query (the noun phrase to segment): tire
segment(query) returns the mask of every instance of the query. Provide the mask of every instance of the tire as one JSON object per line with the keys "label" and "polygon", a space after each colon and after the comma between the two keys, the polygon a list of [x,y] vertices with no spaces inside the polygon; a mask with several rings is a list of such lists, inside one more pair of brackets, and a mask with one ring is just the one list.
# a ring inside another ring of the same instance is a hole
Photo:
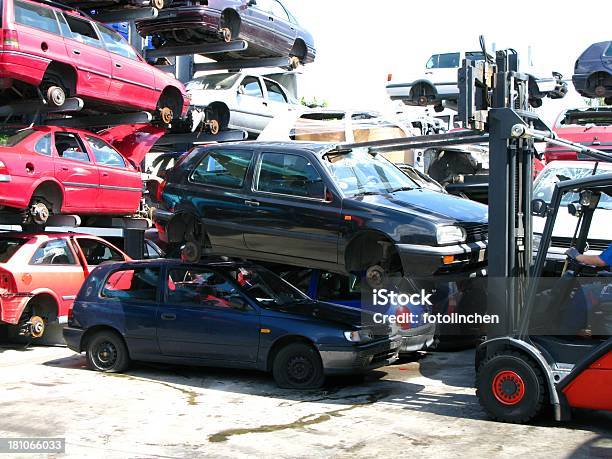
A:
{"label": "tire", "polygon": [[86,355],[88,367],[92,370],[110,373],[120,373],[128,369],[130,362],[129,354],[126,346],[123,340],[117,333],[110,331],[101,331],[96,333],[88,339],[86,346]]}
{"label": "tire", "polygon": [[278,386],[282,388],[295,389],[315,389],[319,388],[323,385],[325,378],[322,362],[318,353],[313,347],[303,343],[294,343],[282,348],[276,355],[273,362],[273,376]]}
{"label": "tire", "polygon": [[542,410],[547,391],[542,371],[531,359],[517,352],[508,351],[496,354],[485,360],[479,368],[476,377],[476,393],[481,405],[494,420],[511,423],[527,423],[540,414]]}

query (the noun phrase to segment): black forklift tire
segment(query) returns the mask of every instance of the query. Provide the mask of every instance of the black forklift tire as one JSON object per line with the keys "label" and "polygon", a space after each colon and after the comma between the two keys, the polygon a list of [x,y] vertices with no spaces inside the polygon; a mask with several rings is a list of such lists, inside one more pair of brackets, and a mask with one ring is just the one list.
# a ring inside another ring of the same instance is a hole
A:
{"label": "black forklift tire", "polygon": [[494,355],[486,359],[479,367],[476,377],[476,394],[482,407],[494,420],[511,423],[527,423],[539,415],[542,410],[547,392],[544,377],[540,368],[529,358],[518,352],[506,351]]}
{"label": "black forklift tire", "polygon": [[283,347],[275,356],[272,370],[274,379],[279,387],[290,389],[318,389],[323,385],[325,378],[322,361],[316,349],[304,343],[296,342]]}
{"label": "black forklift tire", "polygon": [[96,333],[87,340],[86,347],[86,358],[89,369],[102,372],[113,373],[120,373],[128,369],[130,364],[130,359],[128,350],[123,340],[117,333],[110,331],[101,331]]}

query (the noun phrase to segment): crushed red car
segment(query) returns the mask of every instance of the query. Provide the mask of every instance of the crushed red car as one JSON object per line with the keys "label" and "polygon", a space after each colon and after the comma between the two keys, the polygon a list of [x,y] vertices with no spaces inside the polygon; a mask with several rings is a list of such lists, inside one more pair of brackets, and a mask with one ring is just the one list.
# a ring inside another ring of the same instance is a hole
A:
{"label": "crushed red car", "polygon": [[34,233],[8,232],[0,234],[0,323],[18,325],[20,334],[40,338],[49,324],[66,322],[74,300],[85,279],[94,267],[106,262],[131,260],[128,256],[111,244],[95,236],[70,233]]}
{"label": "crushed red car", "polygon": [[[602,151],[608,151],[612,152],[612,107],[608,106],[590,107],[564,110],[558,118],[553,129],[557,136],[564,139],[579,143],[586,146],[598,149]],[[562,146],[548,144],[545,151],[546,162],[558,160],[567,160],[574,161],[581,158],[578,153],[569,150]]]}
{"label": "crushed red car", "polygon": [[20,95],[26,98],[43,98],[53,106],[62,106],[67,97],[80,97],[86,101],[85,108],[106,112],[133,110],[160,111],[163,120],[168,123],[185,115],[190,103],[183,85],[172,76],[148,64],[128,43],[122,36],[110,28],[89,18],[78,12],[28,0],[4,0],[1,5],[2,27],[0,45],[0,103],[11,103]]}
{"label": "crushed red car", "polygon": [[125,125],[102,131],[99,135],[76,129],[50,126],[18,127],[0,127],[0,213],[22,213],[24,223],[44,224],[51,214],[130,216],[139,212],[143,193],[143,184],[139,165],[148,151],[165,132],[162,128],[149,125]]}

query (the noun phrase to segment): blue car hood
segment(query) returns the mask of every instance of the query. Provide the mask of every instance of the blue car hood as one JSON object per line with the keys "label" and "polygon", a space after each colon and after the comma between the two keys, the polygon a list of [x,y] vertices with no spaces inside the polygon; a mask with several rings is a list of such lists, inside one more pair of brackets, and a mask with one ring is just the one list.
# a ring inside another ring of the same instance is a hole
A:
{"label": "blue car hood", "polygon": [[414,190],[397,192],[392,194],[384,194],[367,196],[349,199],[356,205],[365,205],[373,208],[389,210],[399,213],[408,214],[412,217],[417,216],[433,221],[437,223],[441,220],[447,220],[452,223],[458,222],[487,223],[488,219],[488,207],[477,202],[450,195],[424,189],[416,189]]}

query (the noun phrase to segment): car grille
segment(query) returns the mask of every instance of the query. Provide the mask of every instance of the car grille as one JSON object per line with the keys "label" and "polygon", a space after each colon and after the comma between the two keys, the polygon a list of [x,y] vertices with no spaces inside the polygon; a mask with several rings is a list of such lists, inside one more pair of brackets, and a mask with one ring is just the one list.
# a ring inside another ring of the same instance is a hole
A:
{"label": "car grille", "polygon": [[463,224],[463,227],[466,232],[467,239],[465,241],[470,242],[484,241],[488,239],[488,224],[472,223]]}
{"label": "car grille", "polygon": [[[588,241],[588,246],[589,250],[598,251],[602,251],[606,250],[610,243],[610,241],[604,240],[600,240],[592,239]],[[568,237],[552,237],[551,247],[566,248],[570,248],[572,245],[572,238]]]}

